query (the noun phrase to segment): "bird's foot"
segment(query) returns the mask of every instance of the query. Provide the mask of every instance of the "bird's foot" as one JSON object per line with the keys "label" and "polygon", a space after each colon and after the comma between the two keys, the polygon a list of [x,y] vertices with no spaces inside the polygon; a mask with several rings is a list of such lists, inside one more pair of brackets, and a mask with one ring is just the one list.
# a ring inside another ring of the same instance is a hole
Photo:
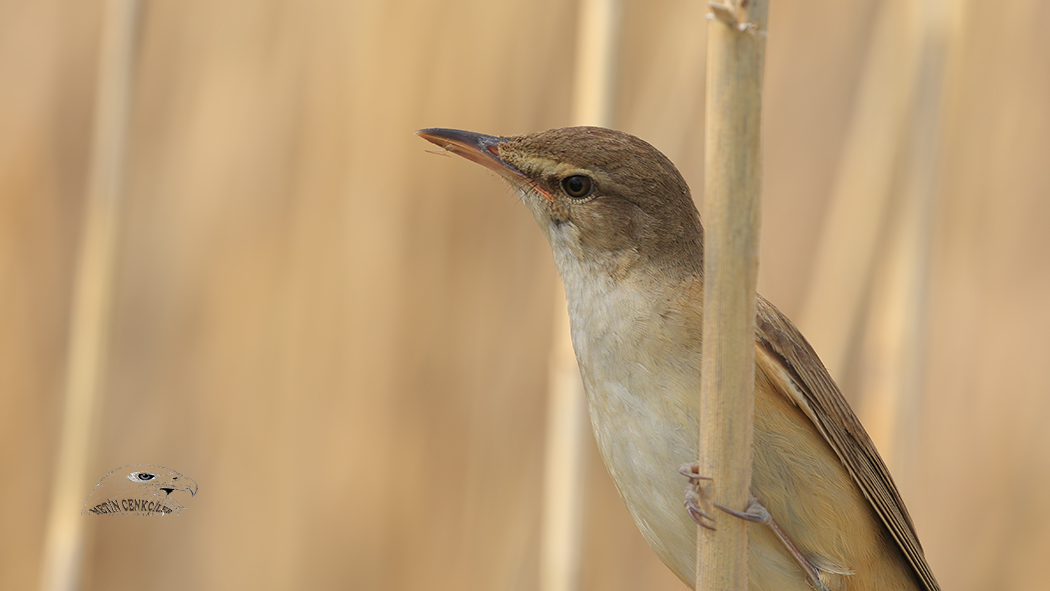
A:
{"label": "bird's foot", "polygon": [[766,524],[768,525],[772,523],[772,518],[768,511],[752,495],[748,506],[743,512],[730,509],[718,504],[713,504],[713,506],[730,515],[752,522]]}
{"label": "bird's foot", "polygon": [[828,591],[826,586],[820,578],[817,568],[813,564],[802,552],[790,537],[780,527],[772,517],[768,510],[752,495],[748,505],[743,512],[730,509],[718,504],[713,504],[716,508],[728,514],[751,522],[764,524],[768,526],[801,568],[811,586],[818,591]]}
{"label": "bird's foot", "polygon": [[689,516],[700,526],[711,530],[715,530],[713,517],[703,511],[701,506],[706,500],[701,481],[708,481],[712,479],[699,474],[699,461],[680,465],[678,471],[689,479],[684,491],[684,505]]}

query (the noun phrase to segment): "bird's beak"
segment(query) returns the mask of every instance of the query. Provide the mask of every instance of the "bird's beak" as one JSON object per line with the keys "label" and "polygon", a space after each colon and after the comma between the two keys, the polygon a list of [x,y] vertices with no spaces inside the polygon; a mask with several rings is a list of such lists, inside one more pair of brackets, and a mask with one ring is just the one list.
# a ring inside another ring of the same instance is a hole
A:
{"label": "bird's beak", "polygon": [[193,480],[180,474],[179,474],[170,482],[170,486],[161,487],[161,490],[165,490],[170,494],[176,490],[182,490],[190,492],[191,496],[195,496],[198,489],[197,483]]}
{"label": "bird's beak", "polygon": [[516,168],[505,162],[500,158],[498,145],[509,140],[501,137],[454,129],[436,128],[428,128],[414,132],[419,136],[444,149],[481,165],[497,173],[513,183],[526,183],[550,199],[546,192],[541,189],[535,183]]}

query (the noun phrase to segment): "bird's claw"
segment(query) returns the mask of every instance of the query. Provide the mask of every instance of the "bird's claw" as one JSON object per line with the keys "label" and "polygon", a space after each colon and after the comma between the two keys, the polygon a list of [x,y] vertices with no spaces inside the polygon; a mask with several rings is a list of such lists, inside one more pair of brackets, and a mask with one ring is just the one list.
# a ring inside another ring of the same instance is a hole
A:
{"label": "bird's claw", "polygon": [[687,512],[694,522],[700,526],[712,531],[716,530],[713,524],[714,520],[711,516],[703,512],[697,501],[698,497],[694,492],[687,487],[686,492],[686,498],[683,504],[686,508]]}
{"label": "bird's claw", "polygon": [[698,480],[713,480],[709,477],[699,475],[699,462],[681,464],[678,469],[678,472],[689,479],[691,484],[698,484]]}
{"label": "bird's claw", "polygon": [[704,511],[701,506],[704,500],[703,488],[701,486],[701,481],[711,481],[710,477],[699,475],[699,462],[695,462],[679,465],[678,472],[689,479],[684,491],[684,505],[691,519],[700,526],[710,530],[715,530],[713,517]]}
{"label": "bird's claw", "polygon": [[[691,518],[699,525],[707,529],[715,530],[713,517],[704,511],[701,507],[705,500],[704,490],[701,485],[702,481],[711,481],[711,478],[699,474],[699,461],[680,465],[678,471],[689,479],[689,483],[685,488],[685,496],[684,505]],[[752,496],[747,507],[744,511],[737,511],[716,503],[710,503],[716,508],[730,515],[750,522],[768,524],[772,523],[772,518],[768,511]]]}

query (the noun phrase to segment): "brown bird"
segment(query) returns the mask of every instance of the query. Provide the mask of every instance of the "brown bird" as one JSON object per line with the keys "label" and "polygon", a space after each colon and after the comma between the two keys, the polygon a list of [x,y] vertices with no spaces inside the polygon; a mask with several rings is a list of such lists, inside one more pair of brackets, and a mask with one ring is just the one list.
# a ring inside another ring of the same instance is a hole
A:
{"label": "brown bird", "polygon": [[[683,509],[682,476],[675,468],[697,459],[703,288],[703,227],[686,182],[669,159],[645,141],[619,131],[577,126],[517,136],[497,137],[450,129],[427,129],[417,132],[422,138],[492,170],[507,179],[536,219],[553,250],[554,259],[565,286],[574,348],[585,386],[592,425],[604,461],[639,531],[668,567],[691,588],[695,582],[696,519],[708,527],[697,496],[688,494]],[[754,591],[863,590],[939,590],[903,502],[875,447],[813,350],[793,324],[761,295],[757,300],[752,513],[764,516],[749,529],[749,589]]]}

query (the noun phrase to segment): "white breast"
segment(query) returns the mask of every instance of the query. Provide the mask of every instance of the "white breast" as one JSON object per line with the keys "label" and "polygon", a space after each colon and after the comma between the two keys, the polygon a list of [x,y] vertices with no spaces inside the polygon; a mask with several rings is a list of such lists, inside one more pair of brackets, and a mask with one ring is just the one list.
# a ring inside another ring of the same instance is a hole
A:
{"label": "white breast", "polygon": [[693,572],[693,555],[669,551],[695,541],[696,528],[682,506],[685,481],[676,468],[697,458],[700,357],[699,342],[694,348],[682,342],[681,314],[668,309],[671,300],[658,290],[651,278],[628,273],[617,278],[606,268],[597,268],[584,257],[566,255],[570,252],[554,247],[555,259],[565,284],[574,346],[588,398],[592,426],[605,464],[640,531],[657,553],[681,576]]}

